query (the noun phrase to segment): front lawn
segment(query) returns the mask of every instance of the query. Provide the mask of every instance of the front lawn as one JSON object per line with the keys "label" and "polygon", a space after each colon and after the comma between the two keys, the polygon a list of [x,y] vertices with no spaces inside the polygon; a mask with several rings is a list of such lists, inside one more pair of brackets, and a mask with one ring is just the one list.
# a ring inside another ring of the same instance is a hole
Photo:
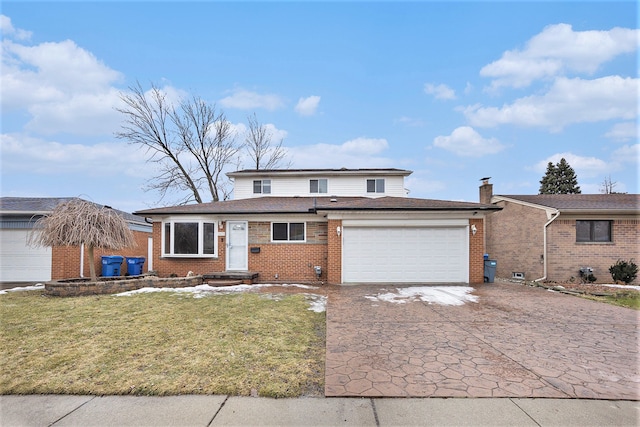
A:
{"label": "front lawn", "polygon": [[65,298],[46,297],[37,291],[0,294],[0,394],[30,394],[49,393],[106,395],[115,394],[157,395],[194,394],[222,394],[285,397],[322,393],[324,378],[325,314],[311,311],[304,295],[289,295],[274,299],[261,294],[214,295],[196,298],[189,294],[159,293],[124,296],[100,296]]}

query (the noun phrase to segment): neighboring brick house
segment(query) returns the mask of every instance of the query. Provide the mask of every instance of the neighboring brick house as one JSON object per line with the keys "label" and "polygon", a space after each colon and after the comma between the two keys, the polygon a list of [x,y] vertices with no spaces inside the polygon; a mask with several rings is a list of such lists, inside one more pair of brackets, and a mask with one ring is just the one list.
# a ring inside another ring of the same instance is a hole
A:
{"label": "neighboring brick house", "polygon": [[[28,236],[37,220],[43,216],[51,213],[58,204],[74,199],[72,198],[46,198],[2,197],[0,201],[0,282],[37,282],[89,276],[89,256],[83,247],[74,246],[58,247],[32,247],[27,244]],[[97,274],[100,274],[102,267],[101,259],[102,255],[141,256],[148,257],[152,227],[141,217],[116,210],[127,222],[133,232],[136,243],[134,247],[118,251],[104,250],[98,248],[94,250],[94,262]],[[146,260],[142,271],[148,270],[149,264]],[[121,268],[124,275],[127,269],[124,261]]]}
{"label": "neighboring brick house", "polygon": [[500,208],[474,203],[407,198],[403,179],[412,172],[398,169],[301,169],[296,170],[245,170],[228,174],[234,181],[234,200],[144,210],[135,213],[153,220],[153,263],[160,276],[183,275],[190,271],[199,274],[216,276],[220,273],[246,273],[260,282],[392,283],[478,283],[484,280],[484,214]]}
{"label": "neighboring brick house", "polygon": [[491,258],[497,260],[496,276],[503,278],[523,277],[527,280],[567,281],[580,279],[580,268],[591,268],[598,282],[611,282],[612,278],[608,270],[618,259],[640,261],[640,194],[571,194],[549,195],[492,195],[492,185],[486,180],[480,188],[480,202],[493,204],[503,209],[487,216],[486,222],[487,250]]}

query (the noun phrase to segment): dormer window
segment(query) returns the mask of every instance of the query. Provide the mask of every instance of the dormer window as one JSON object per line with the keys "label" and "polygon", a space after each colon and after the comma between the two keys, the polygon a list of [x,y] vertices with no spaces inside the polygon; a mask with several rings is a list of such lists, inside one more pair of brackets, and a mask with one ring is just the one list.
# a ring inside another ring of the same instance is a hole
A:
{"label": "dormer window", "polygon": [[253,193],[256,194],[270,194],[271,192],[271,180],[269,179],[264,179],[262,180],[254,180],[253,183]]}
{"label": "dormer window", "polygon": [[310,193],[319,194],[326,194],[328,191],[328,180],[326,179],[311,179],[310,182]]}
{"label": "dormer window", "polygon": [[385,180],[383,179],[379,178],[377,179],[367,179],[367,193],[384,193],[385,191]]}

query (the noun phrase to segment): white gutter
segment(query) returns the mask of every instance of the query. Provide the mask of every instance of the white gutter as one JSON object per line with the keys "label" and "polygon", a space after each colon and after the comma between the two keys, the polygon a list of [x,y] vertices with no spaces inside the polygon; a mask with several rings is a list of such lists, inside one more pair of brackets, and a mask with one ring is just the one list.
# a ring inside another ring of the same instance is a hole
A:
{"label": "white gutter", "polygon": [[547,227],[560,215],[560,211],[556,210],[552,215],[554,215],[548,222],[544,224],[543,229],[543,272],[544,276],[538,279],[535,279],[534,282],[539,282],[547,279]]}

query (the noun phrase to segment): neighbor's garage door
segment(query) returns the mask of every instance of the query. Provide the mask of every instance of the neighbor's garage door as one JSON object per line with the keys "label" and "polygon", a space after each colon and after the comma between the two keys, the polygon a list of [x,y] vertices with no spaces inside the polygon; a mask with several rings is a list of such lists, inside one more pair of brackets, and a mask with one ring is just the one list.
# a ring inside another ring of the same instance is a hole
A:
{"label": "neighbor's garage door", "polygon": [[51,268],[52,264],[51,249],[48,247],[29,247],[27,244],[27,237],[30,230],[19,230],[4,229],[0,231],[0,281],[5,282],[38,281],[46,281],[51,280]]}
{"label": "neighbor's garage door", "polygon": [[348,283],[468,283],[468,232],[466,227],[345,227],[343,233],[343,282]]}

